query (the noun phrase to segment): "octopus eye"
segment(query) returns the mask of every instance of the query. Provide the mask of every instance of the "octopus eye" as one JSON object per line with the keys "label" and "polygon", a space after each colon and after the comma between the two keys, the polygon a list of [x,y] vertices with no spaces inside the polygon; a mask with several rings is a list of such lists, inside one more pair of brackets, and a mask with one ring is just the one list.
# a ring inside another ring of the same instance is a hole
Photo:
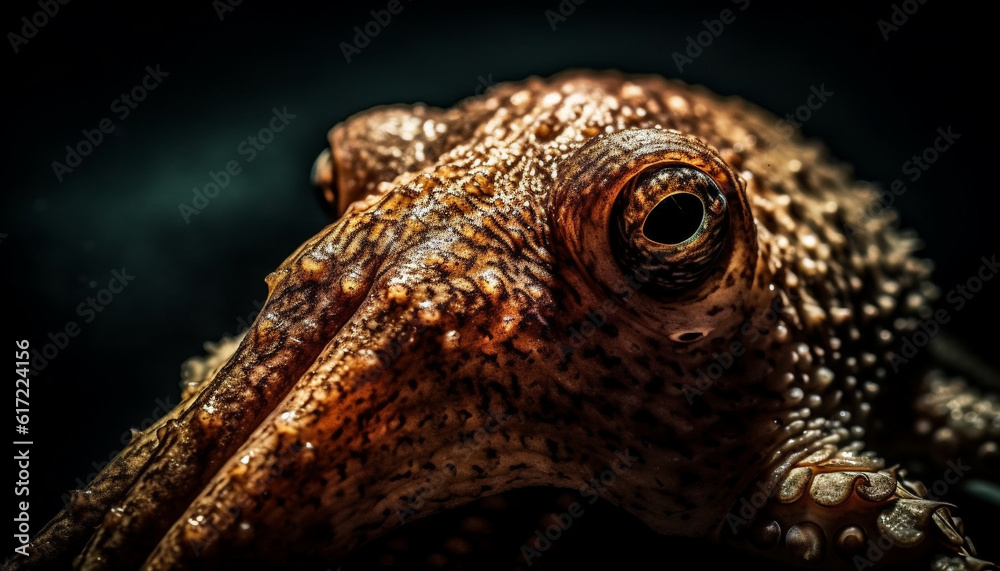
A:
{"label": "octopus eye", "polygon": [[612,253],[623,272],[640,275],[649,286],[664,294],[684,289],[699,281],[724,249],[728,225],[727,201],[717,183],[703,171],[683,163],[648,168],[631,179],[614,200],[609,222]]}
{"label": "octopus eye", "polygon": [[715,150],[696,137],[671,130],[655,128],[616,131],[594,137],[563,158],[557,166],[557,180],[549,196],[553,228],[558,241],[572,257],[576,267],[602,295],[615,296],[640,313],[646,314],[665,335],[675,333],[668,321],[687,333],[697,320],[704,332],[725,316],[717,308],[732,313],[751,287],[756,261],[757,234],[746,196],[745,183]]}

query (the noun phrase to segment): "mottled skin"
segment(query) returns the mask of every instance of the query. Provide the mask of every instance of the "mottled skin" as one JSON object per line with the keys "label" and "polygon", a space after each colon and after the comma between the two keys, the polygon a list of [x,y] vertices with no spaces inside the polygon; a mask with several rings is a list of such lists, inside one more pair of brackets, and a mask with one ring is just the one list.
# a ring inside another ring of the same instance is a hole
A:
{"label": "mottled skin", "polygon": [[[912,489],[859,444],[878,385],[909,382],[892,372],[895,338],[914,329],[933,295],[928,264],[911,256],[916,240],[893,229],[889,215],[868,216],[873,192],[853,182],[846,168],[754,106],[658,77],[579,72],[499,86],[448,111],[418,106],[383,107],[357,115],[334,128],[313,173],[338,219],[300,247],[267,277],[269,299],[242,342],[214,357],[219,366],[190,382],[179,408],[142,434],[35,539],[32,557],[13,559],[10,569],[76,558],[80,568],[182,568],[290,557],[333,561],[399,525],[401,513],[416,518],[521,486],[554,486],[577,490],[609,467],[622,472],[602,495],[662,534],[712,537],[795,565],[853,569],[853,544],[884,532],[896,545],[879,564],[936,553],[953,554],[956,568],[981,568],[942,505],[910,499]],[[768,505],[732,526],[742,500],[766,489]],[[688,192],[704,205],[704,217],[688,203],[668,206],[676,192]],[[688,224],[675,243],[650,239],[675,234]]]}

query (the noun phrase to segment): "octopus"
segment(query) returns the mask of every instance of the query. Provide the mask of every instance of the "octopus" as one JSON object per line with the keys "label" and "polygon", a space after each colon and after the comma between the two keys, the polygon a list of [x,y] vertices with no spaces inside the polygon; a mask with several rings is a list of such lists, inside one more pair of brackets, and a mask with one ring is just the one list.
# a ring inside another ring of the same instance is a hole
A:
{"label": "octopus", "polygon": [[[577,71],[499,85],[450,109],[398,104],[364,111],[336,125],[312,175],[334,219],[266,276],[268,299],[246,335],[211,346],[210,354],[187,362],[182,402],[146,431],[135,431],[131,443],[4,568],[174,569],[292,563],[330,568],[404,523],[525,489],[561,489],[606,502],[658,535],[700,538],[794,569],[861,569],[889,564],[940,570],[998,569],[978,556],[956,509],[864,443],[882,402],[911,403],[924,437],[971,448],[977,460],[996,453],[1000,403],[936,361],[931,350],[907,352],[926,331],[940,293],[930,280],[931,263],[915,256],[917,237],[899,230],[893,214],[873,207],[876,194],[824,149],[764,110],[678,81],[614,72]],[[520,548],[527,564],[544,549],[541,532]]]}

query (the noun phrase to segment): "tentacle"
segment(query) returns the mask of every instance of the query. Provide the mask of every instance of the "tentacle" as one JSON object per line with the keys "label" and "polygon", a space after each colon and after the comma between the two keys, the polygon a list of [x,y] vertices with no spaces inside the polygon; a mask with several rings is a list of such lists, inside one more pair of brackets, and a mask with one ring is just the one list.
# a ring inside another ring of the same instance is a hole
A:
{"label": "tentacle", "polygon": [[216,343],[210,342],[204,342],[204,348],[208,354],[192,357],[183,362],[181,368],[181,380],[182,398],[186,399],[197,394],[203,386],[214,378],[235,352],[247,333],[243,332],[234,337],[226,336]]}
{"label": "tentacle", "polygon": [[[370,217],[362,216],[332,224],[304,244],[267,278],[270,292],[264,308],[231,358],[207,381],[193,386],[190,396],[152,428],[138,435],[129,446],[34,539],[31,556],[10,561],[10,568],[24,568],[65,563],[94,534],[77,564],[85,568],[133,568],[139,565],[194,496],[285,395],[327,343],[356,310],[400,230],[398,225],[387,227],[381,235],[370,238],[362,229],[371,225]],[[386,202],[406,200],[398,196]]]}
{"label": "tentacle", "polygon": [[241,334],[234,338],[226,336],[217,343],[205,342],[205,348],[209,355],[192,357],[183,363],[181,372],[182,401],[144,431],[133,429],[130,442],[86,488],[72,491],[70,501],[36,536],[29,547],[29,556],[16,554],[6,562],[6,568],[35,568],[67,566],[72,553],[79,551],[110,510],[135,482],[139,474],[153,456],[159,445],[159,438],[165,428],[175,422],[193,403],[232,355],[245,334]]}
{"label": "tentacle", "polygon": [[144,431],[134,430],[131,441],[85,489],[73,491],[68,505],[48,524],[41,530],[32,543],[29,557],[15,555],[8,563],[11,567],[22,566],[68,565],[67,554],[80,549],[107,513],[110,508],[135,481],[138,474],[152,456],[158,445],[158,435],[163,428],[179,418],[233,354],[245,334],[234,337],[225,337],[217,343],[205,342],[205,348],[209,355],[193,357],[182,363],[182,402]]}
{"label": "tentacle", "polygon": [[723,532],[729,541],[765,556],[799,567],[829,569],[862,569],[936,557],[933,568],[975,570],[998,569],[995,565],[978,559],[971,540],[965,536],[961,520],[952,516],[953,505],[929,498],[923,483],[906,481],[898,467],[885,468],[883,460],[862,451],[861,443],[841,448],[830,445],[795,464],[771,491],[760,485],[741,501],[729,516]]}
{"label": "tentacle", "polygon": [[[317,245],[309,241],[267,279],[271,290],[267,303],[235,353],[186,409],[158,431],[156,448],[124,498],[110,510],[77,563],[84,568],[135,568],[155,545],[171,523],[225,461],[287,393],[316,356],[352,314],[367,292],[357,284],[370,282],[378,264],[359,265],[353,273],[320,271],[329,265],[344,266],[356,261],[324,259],[308,249]],[[320,243],[350,229],[336,224],[313,241]],[[329,280],[338,275],[349,276],[331,284]]]}
{"label": "tentacle", "polygon": [[941,465],[952,459],[961,458],[980,474],[987,473],[995,477],[1000,473],[1000,396],[982,392],[969,384],[962,378],[948,375],[940,370],[932,370],[923,379],[916,405],[916,433],[930,437],[932,457]]}
{"label": "tentacle", "polygon": [[28,548],[28,555],[15,554],[5,564],[4,569],[61,568],[68,567],[73,554],[80,550],[99,525],[113,504],[118,501],[134,483],[138,475],[157,449],[159,441],[157,436],[163,428],[178,418],[183,410],[193,402],[194,396],[184,400],[175,408],[144,431],[133,430],[131,441],[90,483],[86,488],[72,491],[70,502],[47,524],[35,536]]}
{"label": "tentacle", "polygon": [[[409,520],[466,503],[479,496],[519,486],[553,483],[560,476],[568,479],[564,486],[581,486],[585,475],[555,469],[545,439],[517,435],[539,433],[516,407],[498,396],[482,399],[470,399],[463,385],[449,382],[426,356],[452,350],[475,334],[446,312],[430,308],[423,292],[404,293],[381,283],[321,354],[289,395],[255,430],[176,520],[146,560],[145,569],[177,569],[209,564],[217,557],[245,557],[249,562],[311,545],[310,551],[297,553],[307,561],[336,560],[358,546]],[[481,365],[471,361],[452,373],[457,379],[472,379]],[[387,311],[385,295],[400,301]],[[421,380],[421,390],[409,391]]]}

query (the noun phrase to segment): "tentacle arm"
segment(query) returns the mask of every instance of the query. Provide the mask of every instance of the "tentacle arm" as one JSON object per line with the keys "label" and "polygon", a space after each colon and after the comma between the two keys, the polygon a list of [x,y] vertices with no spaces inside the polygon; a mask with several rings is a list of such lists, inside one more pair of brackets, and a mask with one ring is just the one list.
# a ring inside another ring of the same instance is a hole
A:
{"label": "tentacle arm", "polygon": [[881,459],[863,451],[860,442],[841,448],[831,445],[799,461],[770,490],[762,484],[748,491],[729,515],[721,531],[726,541],[758,554],[798,567],[825,569],[866,569],[925,558],[932,569],[979,571],[998,569],[995,565],[978,559],[971,540],[965,536],[961,520],[952,515],[953,505],[930,499],[923,484],[905,480],[903,471],[885,465]]}
{"label": "tentacle arm", "polygon": [[982,392],[960,377],[949,375],[935,368],[924,377],[916,403],[916,433],[930,437],[932,455],[940,466],[948,459],[962,458],[973,465],[979,474],[989,474],[996,477],[1000,472],[1000,395]]}

